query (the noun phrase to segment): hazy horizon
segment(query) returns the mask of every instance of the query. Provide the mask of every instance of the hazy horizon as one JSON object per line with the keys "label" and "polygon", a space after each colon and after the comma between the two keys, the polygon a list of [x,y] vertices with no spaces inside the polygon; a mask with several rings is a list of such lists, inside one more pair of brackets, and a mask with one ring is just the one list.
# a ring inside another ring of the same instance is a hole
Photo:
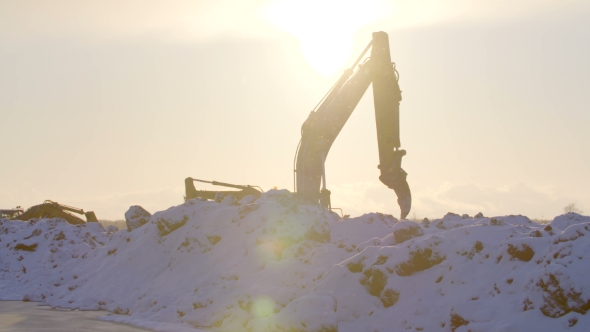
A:
{"label": "hazy horizon", "polygon": [[[0,136],[4,158],[0,170],[0,208],[37,205],[47,199],[97,212],[98,219],[122,219],[129,205],[140,205],[153,213],[183,202],[185,177],[293,190],[293,159],[301,125],[318,101],[370,40],[372,31],[384,30],[389,34],[392,57],[399,71],[403,100],[401,104],[401,141],[408,153],[403,162],[414,199],[411,217],[439,217],[448,212],[491,215],[523,214],[533,218],[551,218],[562,213],[564,206],[572,202],[587,213],[590,208],[590,159],[589,102],[586,95],[590,87],[590,3],[583,1],[483,1],[476,4],[464,0],[386,1],[187,1],[93,1],[0,1]],[[367,93],[334,143],[325,165],[333,204],[354,216],[375,211],[399,216],[395,193],[379,182],[377,145],[371,93]]]}

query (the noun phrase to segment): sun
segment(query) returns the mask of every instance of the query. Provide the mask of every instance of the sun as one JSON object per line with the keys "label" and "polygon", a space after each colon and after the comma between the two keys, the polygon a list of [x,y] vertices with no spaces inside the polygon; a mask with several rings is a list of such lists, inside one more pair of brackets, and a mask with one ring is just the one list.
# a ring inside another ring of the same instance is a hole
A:
{"label": "sun", "polygon": [[325,75],[330,75],[339,70],[344,69],[347,62],[351,56],[355,34],[362,28],[383,18],[389,10],[383,0],[346,1],[348,0],[273,0],[264,11],[264,16],[271,24],[280,30],[287,32],[296,37],[299,42],[301,51],[304,58],[318,73]]}

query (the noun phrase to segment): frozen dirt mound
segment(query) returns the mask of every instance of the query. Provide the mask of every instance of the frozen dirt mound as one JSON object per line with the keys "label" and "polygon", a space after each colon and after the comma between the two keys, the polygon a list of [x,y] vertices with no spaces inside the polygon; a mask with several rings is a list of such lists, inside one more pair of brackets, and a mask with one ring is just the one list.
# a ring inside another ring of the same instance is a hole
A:
{"label": "frozen dirt mound", "polygon": [[215,202],[196,199],[154,214],[144,223],[134,223],[134,230],[106,231],[97,224],[74,226],[56,219],[25,222],[0,220],[0,299],[25,299],[44,302],[53,306],[91,310],[101,309],[130,315],[112,319],[161,330],[173,330],[183,328],[219,331],[502,331],[533,330],[537,331],[582,330],[590,321],[585,314],[590,308],[590,279],[585,275],[590,269],[590,218],[572,214],[557,217],[551,225],[540,225],[522,216],[472,218],[449,213],[444,218],[421,224],[374,213],[344,220],[319,206],[299,204],[288,191],[272,190],[257,200],[247,196],[239,202],[230,196]]}

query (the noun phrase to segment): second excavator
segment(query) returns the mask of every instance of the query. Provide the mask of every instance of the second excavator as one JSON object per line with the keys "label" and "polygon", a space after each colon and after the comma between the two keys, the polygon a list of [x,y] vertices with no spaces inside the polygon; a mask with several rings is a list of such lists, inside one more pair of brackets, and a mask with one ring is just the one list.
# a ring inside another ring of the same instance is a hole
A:
{"label": "second excavator", "polygon": [[[85,224],[87,222],[98,222],[96,215],[93,211],[88,211],[86,212],[82,209],[62,204],[49,200],[45,200],[42,204],[36,205],[19,214],[15,215],[12,219],[18,220],[27,221],[33,218],[61,218],[65,220],[69,223],[75,225]],[[74,213],[86,216],[86,221],[72,214]]]}
{"label": "second excavator", "polygon": [[[325,162],[329,151],[336,138],[370,85],[372,84],[378,141],[380,181],[395,192],[401,212],[399,217],[405,220],[411,208],[411,193],[406,179],[407,174],[401,167],[402,158],[407,152],[401,148],[400,135],[399,104],[402,99],[398,82],[399,77],[395,64],[391,60],[388,35],[383,31],[373,33],[372,40],[367,46],[351,68],[346,70],[336,83],[310,114],[301,129],[301,139],[298,145],[294,161],[294,184],[296,195],[301,200],[314,203],[319,203],[328,209],[332,209],[330,195],[326,182]],[[228,191],[220,193],[235,195],[238,199],[249,194],[259,197],[262,192],[249,185],[235,185],[213,181],[214,182],[186,178],[185,183],[186,195],[184,200],[198,197],[215,199],[217,191],[197,191],[194,186],[194,181],[204,182],[239,189],[241,191]],[[370,58],[362,59],[371,48]]]}
{"label": "second excavator", "polygon": [[[237,200],[241,200],[244,196],[252,195],[258,198],[263,192],[261,188],[257,186],[245,185],[238,185],[226,183],[215,181],[210,181],[195,179],[189,177],[185,179],[185,201],[190,199],[199,198],[210,199],[214,200],[219,194],[226,195],[233,195]],[[241,189],[238,191],[217,191],[197,190],[194,185],[194,182],[208,183],[213,185],[227,187],[237,189]]]}

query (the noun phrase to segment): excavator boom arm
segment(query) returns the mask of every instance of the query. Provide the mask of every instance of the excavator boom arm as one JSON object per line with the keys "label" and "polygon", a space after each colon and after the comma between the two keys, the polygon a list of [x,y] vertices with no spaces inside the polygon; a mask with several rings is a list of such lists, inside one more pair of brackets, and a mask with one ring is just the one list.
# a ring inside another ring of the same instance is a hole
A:
{"label": "excavator boom arm", "polygon": [[[185,180],[185,201],[191,199],[198,198],[211,199],[215,199],[215,198],[219,192],[224,196],[231,195],[239,200],[245,196],[252,195],[259,198],[263,191],[259,186],[243,185],[238,185],[226,183],[215,181],[210,181],[195,179],[191,177],[187,177]],[[240,189],[240,191],[219,191],[201,190],[197,190],[194,185],[194,182],[198,182],[209,183],[215,185],[229,187],[231,188]]]}
{"label": "excavator boom arm", "polygon": [[[324,163],[331,146],[371,83],[370,66],[363,64],[352,76],[348,78],[349,73],[345,73],[323,103],[318,107],[317,111],[311,113],[302,126],[302,136],[300,145],[297,155],[296,173],[297,193],[312,199],[319,199],[319,190],[324,167]],[[336,89],[340,84],[340,89]]]}
{"label": "excavator boom arm", "polygon": [[44,204],[52,204],[56,206],[65,211],[67,211],[83,215],[85,213],[83,209],[78,208],[62,204],[50,200],[46,200],[45,199]]}

